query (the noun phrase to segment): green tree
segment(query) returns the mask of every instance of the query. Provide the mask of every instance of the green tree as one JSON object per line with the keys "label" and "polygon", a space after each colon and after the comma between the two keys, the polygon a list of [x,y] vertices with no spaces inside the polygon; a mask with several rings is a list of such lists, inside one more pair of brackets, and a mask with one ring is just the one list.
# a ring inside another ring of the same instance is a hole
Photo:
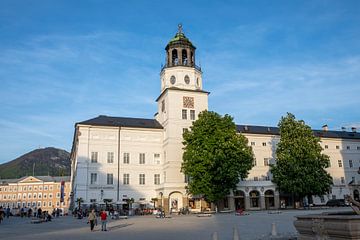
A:
{"label": "green tree", "polygon": [[306,125],[304,121],[300,120],[296,120],[294,115],[289,113],[284,117],[282,117],[278,125],[280,133],[280,141],[277,146],[276,153],[277,160],[275,165],[271,165],[271,172],[273,175],[273,180],[278,186],[280,191],[293,194],[297,198],[309,197],[309,201],[311,201],[310,195],[322,195],[329,192],[332,181],[332,177],[325,170],[330,164],[329,157],[326,155],[321,153],[322,149],[320,142],[320,138],[316,137],[310,127]]}
{"label": "green tree", "polygon": [[232,117],[228,115],[222,116],[214,112],[208,111],[204,111],[199,114],[199,118],[193,124],[190,131],[184,132],[183,137],[184,151],[183,155],[182,172],[186,175],[189,180],[187,187],[188,192],[194,195],[203,195],[209,201],[216,204],[228,194],[230,190],[235,188],[241,178],[246,178],[249,171],[252,167],[254,157],[251,147],[248,146],[248,140],[242,135],[237,133],[237,129]]}

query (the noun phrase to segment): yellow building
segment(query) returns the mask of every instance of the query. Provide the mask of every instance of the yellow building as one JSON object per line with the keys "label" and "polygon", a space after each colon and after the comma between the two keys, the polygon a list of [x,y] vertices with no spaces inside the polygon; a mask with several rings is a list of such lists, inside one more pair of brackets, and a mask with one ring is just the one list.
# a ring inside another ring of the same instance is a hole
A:
{"label": "yellow building", "polygon": [[42,210],[52,212],[53,209],[60,208],[64,213],[68,212],[71,188],[70,181],[70,177],[67,176],[63,177],[39,176],[28,176],[17,179],[0,179],[0,205],[7,208],[8,206],[12,209],[29,208],[35,209],[41,207]]}

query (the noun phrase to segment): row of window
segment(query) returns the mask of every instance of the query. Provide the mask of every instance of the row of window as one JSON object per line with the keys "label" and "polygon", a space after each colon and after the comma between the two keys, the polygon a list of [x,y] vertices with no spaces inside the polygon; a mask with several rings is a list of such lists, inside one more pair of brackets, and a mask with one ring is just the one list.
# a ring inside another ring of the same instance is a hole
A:
{"label": "row of window", "polygon": [[[182,118],[183,120],[187,120],[188,118],[188,110],[186,109],[182,109]],[[189,110],[190,116],[189,120],[190,119],[191,120],[195,120],[195,110]]]}
{"label": "row of window", "polygon": [[[269,166],[270,162],[270,158],[264,158],[263,162],[263,166]],[[354,166],[354,161],[352,160],[348,160],[349,165],[348,163],[349,168],[353,168]],[[343,167],[343,160],[338,160],[338,167]],[[253,165],[253,166],[257,166],[257,162],[256,158],[254,158]],[[359,161],[359,166],[360,164],[360,159]],[[331,164],[330,165],[331,167]]]}
{"label": "row of window", "polygon": [[[98,184],[98,174],[96,173],[91,173],[90,182],[90,184]],[[130,174],[126,173],[124,174],[123,175],[123,185],[129,185],[130,183]],[[107,176],[107,185],[113,185],[114,183],[114,178],[112,173],[108,173]],[[139,185],[145,185],[145,174],[139,174]],[[160,174],[154,174],[154,183],[155,185],[159,185],[160,183]]]}
{"label": "row of window", "polygon": [[[39,207],[53,207],[53,204],[51,201],[47,202],[43,201],[44,202],[39,201],[37,202],[25,202],[19,203],[21,202],[15,203],[16,202],[11,202],[5,203],[7,202],[1,203],[0,202],[0,206],[4,207],[4,208],[9,206],[10,208],[12,205],[12,208],[19,207],[34,207],[32,208]],[[56,202],[56,203],[54,206],[58,207],[63,206],[67,205],[66,204],[65,202],[59,203],[61,202]]]}
{"label": "row of window", "polygon": [[[98,163],[98,156],[99,156],[98,152],[91,152],[91,163]],[[107,163],[114,163],[114,152],[107,152]],[[126,164],[130,164],[130,153],[126,152],[128,153],[123,153],[123,163]],[[153,156],[154,165],[155,164],[160,164],[161,162],[160,155],[159,153],[155,153]],[[146,162],[145,153],[139,153],[139,164],[145,164]]]}
{"label": "row of window", "polygon": [[[351,146],[347,145],[349,146],[346,146],[346,150],[351,150]],[[324,149],[329,149],[329,146],[328,145],[324,145]],[[335,146],[336,149],[340,149],[340,146],[338,145]],[[360,150],[360,146],[356,146],[356,150]]]}
{"label": "row of window", "polygon": [[[252,146],[256,146],[256,142],[250,142],[251,147]],[[262,142],[262,146],[267,146],[267,143],[266,142]]]}
{"label": "row of window", "polygon": [[[22,191],[40,191],[44,190],[45,191],[49,190],[51,191],[53,190],[53,186],[49,186],[45,185],[46,186],[23,186],[15,187],[17,186],[11,187],[0,187],[0,192],[2,191],[6,192],[7,191],[15,191],[13,192]],[[58,184],[57,189],[60,189],[60,185],[59,186]]]}
{"label": "row of window", "polygon": [[[0,194],[0,200],[3,199],[11,199],[11,195],[12,197],[12,199],[24,199],[28,198],[28,199],[32,198],[36,199],[36,198],[40,199],[42,198],[46,199],[47,198],[47,194],[37,193],[39,194],[35,193],[34,194],[28,193],[29,194],[23,193],[24,194],[19,193],[21,194],[12,194],[14,195],[8,194],[9,195],[3,194],[5,195]],[[49,199],[53,198],[53,194],[51,193],[48,194]],[[57,193],[56,196],[56,198],[60,198],[60,193]],[[65,193],[64,194],[65,196]]]}

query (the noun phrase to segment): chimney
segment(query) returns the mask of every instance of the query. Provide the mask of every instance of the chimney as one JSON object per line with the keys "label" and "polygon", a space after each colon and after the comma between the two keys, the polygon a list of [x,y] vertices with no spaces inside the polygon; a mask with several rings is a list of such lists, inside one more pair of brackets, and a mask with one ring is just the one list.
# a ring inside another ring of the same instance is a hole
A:
{"label": "chimney", "polygon": [[351,129],[353,133],[356,133],[356,129],[357,131],[356,127],[352,127]]}
{"label": "chimney", "polygon": [[346,131],[346,127],[341,127],[342,131],[345,132]]}
{"label": "chimney", "polygon": [[322,130],[325,132],[329,131],[328,130],[328,125],[326,124],[322,126]]}

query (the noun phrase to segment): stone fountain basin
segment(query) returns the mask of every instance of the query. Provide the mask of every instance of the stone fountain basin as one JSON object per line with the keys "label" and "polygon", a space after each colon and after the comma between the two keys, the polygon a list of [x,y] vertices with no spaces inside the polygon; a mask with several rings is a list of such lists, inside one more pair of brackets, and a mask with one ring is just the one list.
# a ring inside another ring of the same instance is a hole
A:
{"label": "stone fountain basin", "polygon": [[296,216],[297,220],[294,221],[294,225],[297,230],[299,234],[298,240],[311,240],[313,239],[320,240],[324,239],[329,240],[355,239],[360,240],[360,215],[356,215],[354,212],[350,211],[348,212],[343,212],[315,214],[304,215],[300,216]]}

